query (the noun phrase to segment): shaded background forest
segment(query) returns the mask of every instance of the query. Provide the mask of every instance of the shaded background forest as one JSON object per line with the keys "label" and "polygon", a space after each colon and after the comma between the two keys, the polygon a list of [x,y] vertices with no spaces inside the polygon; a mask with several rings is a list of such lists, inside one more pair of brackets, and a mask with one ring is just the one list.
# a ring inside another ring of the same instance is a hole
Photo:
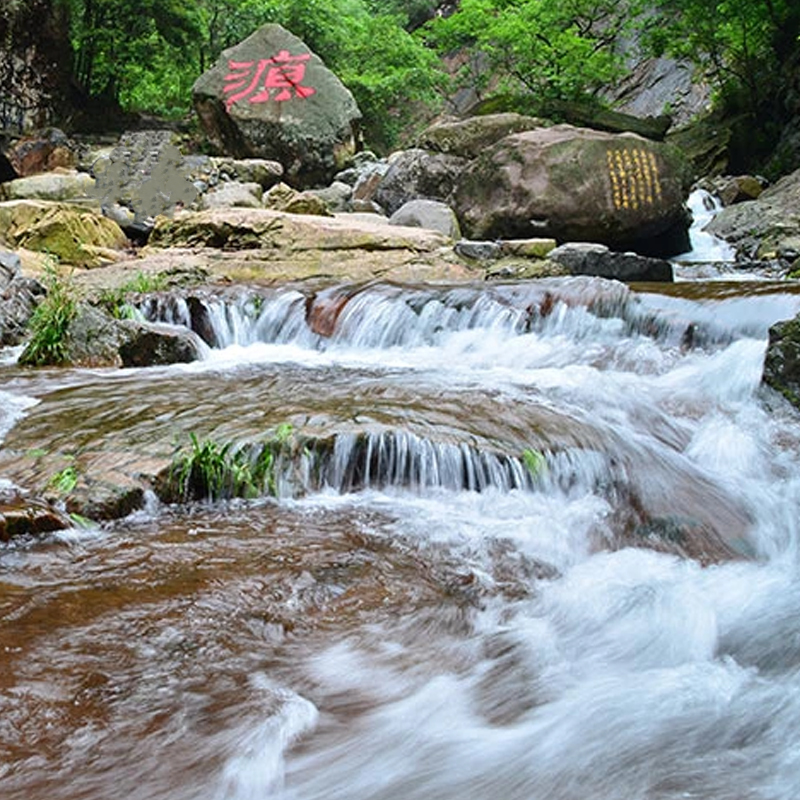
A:
{"label": "shaded background forest", "polygon": [[[466,85],[480,102],[476,110],[516,110],[558,119],[566,102],[600,110],[609,104],[605,90],[623,77],[636,58],[661,54],[691,60],[697,80],[709,83],[716,111],[738,119],[757,159],[773,153],[789,121],[800,116],[800,4],[793,0],[754,0],[734,2],[711,0],[389,0],[122,0],[4,0],[0,12],[0,46],[17,56],[0,65],[0,98],[22,82],[48,79],[57,122],[79,128],[115,109],[174,118],[184,117],[190,111],[192,83],[225,50],[267,22],[278,22],[303,39],[349,87],[363,112],[366,144],[382,152],[393,148],[411,119],[428,119],[450,107],[446,104]],[[771,169],[779,172],[796,167],[791,154]]]}

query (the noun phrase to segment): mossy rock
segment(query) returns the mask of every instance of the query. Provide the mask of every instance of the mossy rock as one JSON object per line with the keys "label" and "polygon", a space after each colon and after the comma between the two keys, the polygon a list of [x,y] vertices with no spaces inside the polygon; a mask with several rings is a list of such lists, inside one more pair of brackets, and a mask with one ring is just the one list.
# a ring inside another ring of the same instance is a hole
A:
{"label": "mossy rock", "polygon": [[62,263],[85,268],[96,267],[113,259],[113,253],[107,252],[121,249],[127,242],[127,237],[115,222],[91,211],[60,204],[28,203],[24,202],[0,204],[0,231],[5,230],[6,237],[11,245],[49,254],[57,258]]}

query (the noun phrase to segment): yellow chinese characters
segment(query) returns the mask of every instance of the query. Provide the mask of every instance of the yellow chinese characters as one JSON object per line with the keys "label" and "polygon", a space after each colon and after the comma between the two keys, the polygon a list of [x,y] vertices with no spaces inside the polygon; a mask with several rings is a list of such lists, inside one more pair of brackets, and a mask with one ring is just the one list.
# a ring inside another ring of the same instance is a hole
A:
{"label": "yellow chinese characters", "polygon": [[654,153],[638,148],[609,149],[606,154],[613,201],[615,209],[637,210],[641,207],[651,205],[656,201],[661,201],[662,197],[658,165]]}

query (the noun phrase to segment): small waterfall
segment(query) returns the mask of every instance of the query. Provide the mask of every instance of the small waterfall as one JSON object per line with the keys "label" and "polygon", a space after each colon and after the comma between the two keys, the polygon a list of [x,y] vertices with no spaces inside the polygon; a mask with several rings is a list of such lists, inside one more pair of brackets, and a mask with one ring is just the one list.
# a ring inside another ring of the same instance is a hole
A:
{"label": "small waterfall", "polygon": [[287,345],[322,353],[338,347],[362,351],[440,347],[456,334],[483,330],[490,336],[506,340],[530,334],[551,339],[561,336],[574,340],[624,339],[638,334],[672,346],[695,347],[729,343],[731,330],[710,324],[706,326],[653,307],[620,283],[593,278],[540,280],[529,284],[453,287],[404,287],[388,284],[336,287],[308,294],[292,289],[233,292],[218,297],[155,295],[144,300],[139,308],[146,320],[182,325],[192,329],[212,348],[249,347],[256,344]]}
{"label": "small waterfall", "polygon": [[687,205],[692,215],[693,221],[689,231],[691,247],[690,251],[676,256],[673,260],[682,263],[730,263],[736,261],[736,249],[723,240],[705,231],[705,227],[722,208],[719,199],[703,189],[696,189],[690,195]]}

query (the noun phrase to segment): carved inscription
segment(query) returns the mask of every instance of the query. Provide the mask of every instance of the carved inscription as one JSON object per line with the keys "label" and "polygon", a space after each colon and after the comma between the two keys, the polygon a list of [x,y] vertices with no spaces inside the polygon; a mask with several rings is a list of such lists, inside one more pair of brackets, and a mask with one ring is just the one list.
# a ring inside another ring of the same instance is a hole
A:
{"label": "carved inscription", "polygon": [[313,87],[301,85],[305,75],[306,63],[310,58],[309,54],[291,55],[287,50],[282,50],[276,55],[268,59],[240,62],[229,60],[228,64],[230,72],[225,77],[226,84],[223,91],[227,95],[226,110],[230,111],[231,105],[246,98],[250,104],[264,103],[270,100],[282,102],[296,98],[303,99],[313,95],[316,91]]}
{"label": "carved inscription", "polygon": [[621,148],[607,151],[607,161],[613,202],[616,210],[636,210],[662,200],[662,194],[658,164],[655,155],[651,152],[638,148]]}

